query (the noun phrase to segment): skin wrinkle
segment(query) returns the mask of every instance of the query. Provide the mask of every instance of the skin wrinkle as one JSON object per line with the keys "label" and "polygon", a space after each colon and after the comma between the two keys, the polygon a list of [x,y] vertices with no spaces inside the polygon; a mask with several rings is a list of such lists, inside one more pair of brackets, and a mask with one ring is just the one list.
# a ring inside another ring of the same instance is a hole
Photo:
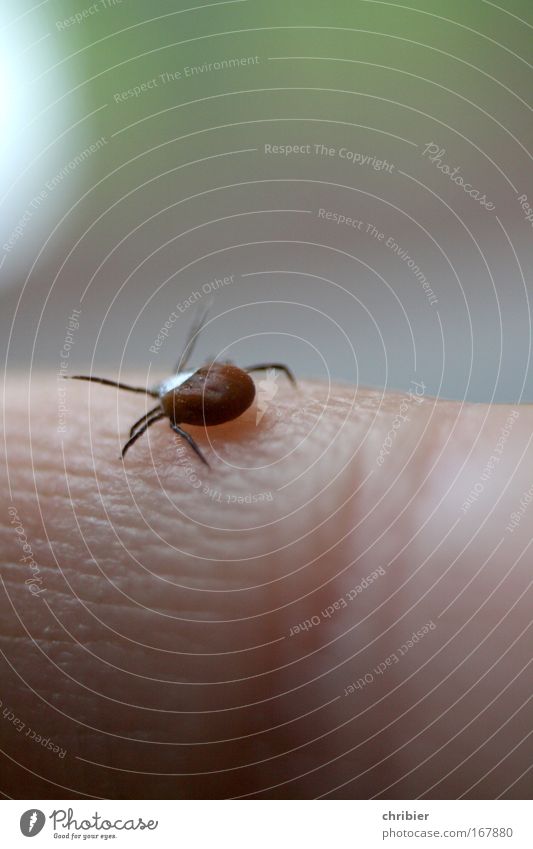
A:
{"label": "skin wrinkle", "polygon": [[[397,779],[391,799],[420,781],[416,770],[403,784],[401,776],[418,763],[418,748],[408,745],[409,736],[444,709],[447,687],[419,708],[411,708],[463,654],[453,639],[444,657],[402,684],[471,614],[471,606],[489,593],[512,552],[494,556],[441,620],[439,639],[428,637],[399,664],[357,696],[341,697],[345,686],[393,651],[409,634],[452,601],[484,561],[528,480],[527,466],[520,466],[514,497],[503,496],[499,522],[461,556],[492,496],[473,506],[465,521],[444,540],[489,455],[510,408],[495,408],[486,429],[480,427],[488,408],[424,399],[399,434],[381,470],[375,460],[404,394],[357,390],[355,409],[341,428],[355,396],[353,387],[334,386],[320,425],[302,445],[295,447],[315,425],[328,391],[316,383],[305,385],[298,399],[283,386],[257,428],[254,407],[236,422],[208,431],[221,461],[198,428],[193,435],[214,466],[211,477],[222,492],[274,492],[274,499],[260,504],[230,505],[213,501],[175,472],[177,440],[163,421],[126,456],[127,480],[117,455],[130,423],[142,413],[141,399],[120,395],[120,432],[114,391],[71,385],[64,455],[72,499],[88,548],[79,536],[65,483],[62,453],[58,448],[54,393],[32,389],[32,449],[46,534],[36,509],[33,475],[27,473],[29,451],[25,388],[9,387],[8,457],[16,507],[42,572],[53,617],[12,574],[21,554],[8,520],[0,533],[0,541],[8,559],[6,588],[19,616],[44,653],[31,644],[5,596],[0,594],[1,647],[27,684],[66,715],[53,711],[13,673],[8,676],[15,708],[28,724],[55,734],[69,750],[70,785],[78,791],[125,798],[148,792],[154,797],[216,798],[251,793],[294,798],[320,795],[369,767],[366,778],[338,793],[373,795]],[[332,604],[372,570],[394,561],[349,607],[296,636],[288,636],[292,626]],[[22,738],[0,722],[1,746],[44,776],[56,781],[66,765],[29,749]],[[532,430],[523,406],[504,457],[489,486],[498,497]],[[420,752],[431,753],[432,741],[451,738],[450,718],[422,738]],[[509,644],[513,623],[506,622],[496,641],[480,650],[482,657],[499,653]],[[476,670],[469,664],[452,679],[455,698],[471,682]],[[464,789],[480,777],[477,757],[458,772]],[[203,774],[197,778],[155,778],[148,789],[142,771]],[[486,634],[485,618],[464,633],[470,648]],[[519,562],[514,573],[512,601],[523,588],[526,566]],[[458,483],[448,489],[478,435],[479,443]],[[400,751],[393,761],[374,768],[378,752]],[[465,757],[452,743],[444,752],[453,766]],[[54,794],[41,779],[34,779],[35,798]],[[337,480],[315,500],[311,496],[339,472]],[[523,623],[526,607],[519,603],[513,624]],[[412,712],[384,731],[401,708]],[[357,742],[355,753],[324,766]],[[304,472],[295,484],[277,492],[277,486]],[[207,475],[192,455],[186,455],[197,474]],[[227,460],[247,467],[244,473],[223,466]],[[424,531],[420,528],[440,501],[441,505]],[[129,775],[106,769],[105,764],[131,770]],[[524,530],[510,540],[517,552]],[[356,720],[365,704],[370,705],[380,703]],[[62,575],[47,544],[49,535]],[[498,610],[487,604],[488,622]],[[520,641],[511,658],[526,651]],[[266,471],[247,466],[273,463]],[[155,742],[133,744],[123,737]],[[513,690],[513,711],[521,703]],[[76,760],[76,754],[104,767]],[[505,592],[492,602],[501,607]],[[310,399],[314,404],[292,415]]]}

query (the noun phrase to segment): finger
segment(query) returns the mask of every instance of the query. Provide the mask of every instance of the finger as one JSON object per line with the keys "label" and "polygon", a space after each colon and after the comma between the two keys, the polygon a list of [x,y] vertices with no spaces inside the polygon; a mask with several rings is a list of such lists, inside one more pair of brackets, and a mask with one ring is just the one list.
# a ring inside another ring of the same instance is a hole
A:
{"label": "finger", "polygon": [[[526,519],[508,532],[509,517],[529,482],[531,409],[491,408],[436,401],[416,392],[391,394],[306,383],[297,392],[283,387],[232,423],[207,430],[189,429],[212,467],[207,470],[163,422],[150,429],[120,464],[115,455],[131,421],[144,412],[137,399],[104,397],[93,387],[69,385],[66,422],[59,428],[55,398],[45,382],[29,394],[12,386],[6,426],[8,481],[3,538],[2,652],[11,710],[25,727],[19,730],[12,718],[1,723],[2,747],[11,760],[6,792],[39,798],[75,795],[170,798],[362,796],[479,795],[520,792],[520,775],[526,767],[528,579]],[[60,752],[41,744],[47,737]],[[21,552],[21,536],[32,552]]]}

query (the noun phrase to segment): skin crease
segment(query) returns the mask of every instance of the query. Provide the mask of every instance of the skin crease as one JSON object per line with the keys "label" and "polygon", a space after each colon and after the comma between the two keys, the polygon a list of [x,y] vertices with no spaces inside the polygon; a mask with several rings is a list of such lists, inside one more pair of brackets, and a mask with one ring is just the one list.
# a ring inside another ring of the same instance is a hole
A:
{"label": "skin crease", "polygon": [[[528,798],[531,794],[531,688],[531,507],[512,531],[505,529],[533,482],[532,407],[469,405],[418,395],[303,382],[296,392],[279,377],[277,393],[256,425],[257,402],[235,422],[208,429],[188,427],[212,466],[207,470],[162,420],[133,445],[123,464],[118,457],[130,426],[154,401],[92,384],[68,383],[65,433],[58,434],[57,387],[54,375],[33,375],[30,391],[23,379],[7,382],[5,422],[6,477],[0,490],[2,502],[0,617],[1,710],[0,715],[0,788],[14,798],[495,798]],[[39,572],[24,564],[10,507],[15,509]],[[31,738],[28,728],[65,750],[62,757]],[[38,595],[24,581],[40,576]],[[421,628],[425,632],[408,646],[406,641]],[[305,619],[316,623],[294,632]],[[477,495],[463,507],[474,486]]]}

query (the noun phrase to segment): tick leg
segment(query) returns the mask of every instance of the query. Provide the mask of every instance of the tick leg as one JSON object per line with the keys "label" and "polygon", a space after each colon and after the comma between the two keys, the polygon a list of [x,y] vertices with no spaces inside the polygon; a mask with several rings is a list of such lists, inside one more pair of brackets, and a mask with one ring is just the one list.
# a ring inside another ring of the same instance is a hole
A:
{"label": "tick leg", "polygon": [[269,369],[274,369],[278,370],[283,371],[293,386],[296,387],[297,385],[296,380],[292,372],[286,365],[279,363],[265,363],[246,367],[245,372],[260,371],[265,371]]}
{"label": "tick leg", "polygon": [[131,437],[138,426],[142,424],[161,409],[160,405],[158,405],[141,417],[131,426],[129,435]]}
{"label": "tick leg", "polygon": [[141,387],[135,387],[112,380],[97,377],[82,375],[76,375],[74,376],[65,376],[66,379],[75,379],[89,381],[116,387],[120,389],[149,395],[154,397],[158,397],[158,393],[154,390]]}
{"label": "tick leg", "polygon": [[203,309],[197,309],[195,318],[186,338],[182,352],[174,370],[175,374],[185,370],[188,362],[190,358],[199,335],[205,323],[208,313],[213,305],[213,298],[209,298]]}
{"label": "tick leg", "polygon": [[209,467],[210,467],[208,462],[205,458],[198,446],[190,434],[177,425],[171,422],[170,425],[173,431],[180,436],[186,440],[196,453],[203,462]]}
{"label": "tick leg", "polygon": [[149,420],[127,441],[123,448],[121,453],[121,457],[124,458],[125,454],[128,449],[152,424],[165,417],[163,413],[160,413]]}

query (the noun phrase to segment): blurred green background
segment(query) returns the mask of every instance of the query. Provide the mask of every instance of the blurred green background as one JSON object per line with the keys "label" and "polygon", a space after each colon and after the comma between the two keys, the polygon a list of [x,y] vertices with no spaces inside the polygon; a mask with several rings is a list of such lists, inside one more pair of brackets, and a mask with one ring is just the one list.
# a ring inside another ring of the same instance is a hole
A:
{"label": "blurred green background", "polygon": [[[213,293],[212,318],[197,352],[246,362],[276,358],[291,363],[299,374],[401,388],[422,379],[429,393],[473,400],[532,401],[533,383],[529,375],[532,221],[531,114],[532,2],[428,0],[415,6],[371,0],[338,0],[329,4],[307,0],[235,0],[213,3],[125,0],[9,4],[3,0],[0,30],[2,90],[2,210],[0,248],[0,331],[7,368],[58,368],[68,333],[70,372],[90,369],[111,377],[123,370],[163,376],[175,360],[198,298]],[[177,316],[156,353],[149,351],[172,312]],[[452,178],[454,169],[473,190],[470,195]]]}

